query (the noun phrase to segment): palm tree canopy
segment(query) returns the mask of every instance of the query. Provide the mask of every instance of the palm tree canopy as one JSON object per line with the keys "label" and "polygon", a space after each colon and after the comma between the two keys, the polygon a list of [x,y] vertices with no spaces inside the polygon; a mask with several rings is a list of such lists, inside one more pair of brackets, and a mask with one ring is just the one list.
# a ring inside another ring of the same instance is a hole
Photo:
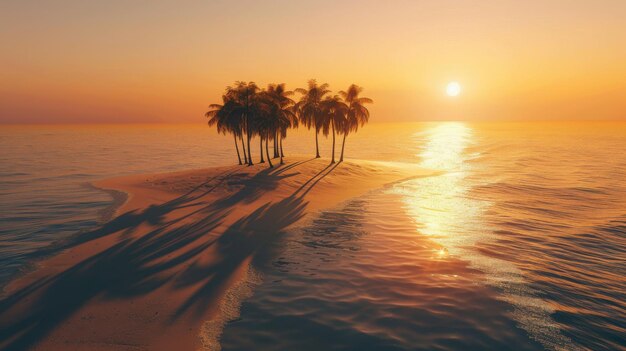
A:
{"label": "palm tree canopy", "polygon": [[223,105],[217,104],[213,104],[209,105],[209,110],[204,114],[208,119],[208,126],[216,126],[218,133],[225,134],[229,132],[239,135],[241,131],[240,128],[240,123],[237,115],[233,113],[233,112],[236,107],[236,102],[231,99],[228,95],[222,95]]}
{"label": "palm tree canopy", "polygon": [[340,91],[339,93],[344,100],[348,107],[348,111],[345,125],[343,126],[345,133],[356,131],[360,125],[361,127],[369,121],[369,111],[364,104],[373,103],[372,99],[364,97],[359,97],[359,95],[364,89],[352,83],[346,91]]}
{"label": "palm tree canopy", "polygon": [[320,104],[322,112],[322,131],[324,135],[328,135],[331,128],[331,123],[335,129],[339,130],[343,130],[346,122],[346,118],[348,111],[348,105],[344,103],[339,95],[331,96],[327,96]]}
{"label": "palm tree canopy", "polygon": [[244,133],[252,135],[256,133],[254,121],[259,113],[260,106],[259,101],[259,87],[253,82],[248,82],[238,81],[232,86],[228,86],[222,97],[223,104],[211,104],[208,111],[204,114],[209,120],[208,122],[209,126],[216,126],[218,132],[226,134],[230,132],[240,137]]}
{"label": "palm tree canopy", "polygon": [[227,87],[226,94],[230,100],[234,102],[231,109],[229,110],[232,115],[236,116],[241,131],[244,131],[251,136],[257,132],[254,128],[255,123],[254,121],[259,113],[259,87],[253,82],[236,81],[234,86]]}
{"label": "palm tree canopy", "polygon": [[294,91],[303,95],[295,106],[295,110],[297,113],[301,122],[309,129],[312,127],[321,128],[322,112],[320,105],[325,95],[330,92],[329,85],[325,83],[318,85],[315,79],[308,80],[308,89],[299,88]]}

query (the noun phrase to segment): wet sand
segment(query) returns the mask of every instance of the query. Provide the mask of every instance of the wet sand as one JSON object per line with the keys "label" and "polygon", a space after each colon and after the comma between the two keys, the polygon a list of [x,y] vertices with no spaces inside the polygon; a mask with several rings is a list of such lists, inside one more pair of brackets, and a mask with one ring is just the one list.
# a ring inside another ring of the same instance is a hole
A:
{"label": "wet sand", "polygon": [[[352,161],[331,165],[327,159],[290,158],[285,165],[269,169],[266,164],[214,168],[155,175],[141,175],[103,180],[95,183],[96,187],[127,193],[127,200],[117,210],[113,219],[96,230],[79,234],[57,245],[58,254],[37,264],[37,268],[10,283],[0,304],[0,348],[14,350],[174,350],[216,349],[222,322],[232,317],[233,311],[224,304],[236,305],[245,294],[240,287],[248,278],[251,263],[271,258],[275,248],[287,229],[313,216],[320,211],[391,183],[433,173],[405,164],[389,164],[366,161]],[[214,329],[206,339],[207,326]]]}

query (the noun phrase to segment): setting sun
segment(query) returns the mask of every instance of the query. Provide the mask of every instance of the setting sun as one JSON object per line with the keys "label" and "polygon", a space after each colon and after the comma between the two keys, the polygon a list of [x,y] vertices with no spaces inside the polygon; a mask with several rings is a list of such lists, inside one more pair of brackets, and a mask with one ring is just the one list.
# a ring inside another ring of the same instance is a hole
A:
{"label": "setting sun", "polygon": [[448,96],[455,97],[459,95],[461,91],[461,87],[459,83],[455,81],[448,83],[447,87],[446,88],[446,93]]}

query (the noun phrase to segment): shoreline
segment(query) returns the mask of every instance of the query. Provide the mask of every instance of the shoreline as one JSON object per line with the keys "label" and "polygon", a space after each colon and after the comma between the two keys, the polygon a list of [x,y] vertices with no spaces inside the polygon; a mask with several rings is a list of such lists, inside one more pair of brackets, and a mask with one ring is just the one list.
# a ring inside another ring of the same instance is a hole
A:
{"label": "shoreline", "polygon": [[[206,323],[216,322],[212,327],[216,336],[208,349],[215,349],[224,323],[231,319],[220,306],[229,293],[246,283],[245,278],[255,264],[268,259],[277,243],[289,228],[320,211],[367,192],[404,179],[434,174],[411,165],[389,167],[380,162],[350,161],[328,166],[328,160],[290,157],[287,164],[270,169],[266,165],[219,167],[159,174],[146,174],[113,178],[94,182],[93,186],[116,194],[120,206],[110,208],[111,220],[95,230],[78,234],[60,247],[55,255],[34,262],[34,269],[15,278],[5,288],[0,329],[12,331],[0,344],[25,350],[35,346],[49,350],[74,349],[126,350],[140,348],[163,350],[175,348],[202,349],[201,334]],[[229,304],[238,304],[244,295]]]}
{"label": "shoreline", "polygon": [[104,192],[110,195],[112,199],[110,204],[105,208],[98,211],[98,218],[99,226],[113,219],[118,215],[118,211],[128,200],[130,194],[126,192],[113,189],[102,188],[95,185],[98,181],[86,183],[86,186],[96,190]]}
{"label": "shoreline", "polygon": [[115,218],[119,209],[126,203],[130,194],[123,191],[103,188],[94,185],[95,181],[82,184],[86,187],[109,194],[112,198],[111,203],[104,208],[97,211],[96,216],[97,224],[92,228],[79,231],[67,237],[58,239],[51,242],[46,246],[32,253],[33,257],[31,257],[15,272],[8,277],[0,286],[0,301],[7,296],[6,288],[14,281],[38,269],[38,264],[60,253],[63,249],[64,245],[83,233],[91,231],[105,224]]}

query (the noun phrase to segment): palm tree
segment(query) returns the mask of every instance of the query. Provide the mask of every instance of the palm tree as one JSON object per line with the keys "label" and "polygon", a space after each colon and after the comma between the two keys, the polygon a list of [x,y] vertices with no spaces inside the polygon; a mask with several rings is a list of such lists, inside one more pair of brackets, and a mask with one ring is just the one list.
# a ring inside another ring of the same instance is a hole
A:
{"label": "palm tree", "polygon": [[262,91],[259,95],[259,104],[261,108],[255,120],[255,128],[258,135],[259,135],[261,148],[261,155],[263,158],[263,140],[265,140],[265,152],[267,156],[267,160],[270,168],[273,168],[273,166],[269,152],[269,140],[276,136],[276,131],[278,127],[278,108],[270,96],[267,91]]}
{"label": "palm tree", "polygon": [[284,164],[283,159],[285,157],[283,149],[283,140],[287,137],[287,133],[288,129],[293,128],[297,128],[299,124],[298,118],[296,117],[295,108],[296,107],[292,106],[285,110],[285,116],[288,118],[284,118],[279,121],[279,146],[280,160],[281,164]]}
{"label": "palm tree", "polygon": [[321,102],[322,112],[323,110],[322,119],[323,132],[326,137],[330,131],[332,134],[332,140],[333,140],[331,164],[335,163],[335,132],[343,129],[348,111],[348,107],[342,100],[338,94],[331,97],[329,95]]}
{"label": "palm tree", "polygon": [[[269,111],[271,118],[275,119],[275,125],[273,125],[274,150],[275,154],[280,156],[280,163],[284,164],[283,158],[284,154],[282,146],[282,141],[285,136],[286,138],[287,129],[298,126],[298,120],[294,111],[295,102],[289,97],[294,93],[286,90],[284,82],[280,84],[269,84],[265,92],[266,100],[269,105]],[[280,153],[278,149],[280,146]]]}
{"label": "palm tree", "polygon": [[360,126],[362,126],[368,122],[369,118],[369,110],[364,105],[368,103],[373,103],[372,99],[358,96],[362,92],[363,88],[353,84],[349,86],[348,91],[340,91],[339,93],[348,107],[346,118],[343,128],[343,136],[341,156],[339,162],[343,161],[346,136],[351,132],[356,132]]}
{"label": "palm tree", "polygon": [[271,133],[273,132],[273,128],[274,122],[270,115],[264,112],[256,116],[259,117],[255,120],[256,124],[255,123],[257,133],[260,139],[261,153],[262,158],[263,156],[263,141],[265,141],[265,152],[267,156],[267,160],[270,168],[274,168],[269,153],[269,141],[271,137]]}
{"label": "palm tree", "polygon": [[247,159],[248,165],[253,165],[250,143],[251,139],[255,132],[254,127],[254,120],[258,112],[258,93],[259,89],[257,85],[253,82],[246,83],[241,81],[236,81],[234,87],[227,87],[226,95],[235,102],[234,106],[231,112],[232,114],[236,115],[239,120],[239,126],[243,134],[245,132],[247,143]]}
{"label": "palm tree", "polygon": [[[241,158],[237,142],[237,138],[241,132],[240,123],[236,115],[232,113],[235,103],[228,95],[222,95],[223,105],[217,104],[213,104],[209,105],[209,109],[204,115],[209,118],[208,125],[211,126],[216,126],[218,133],[226,134],[231,133],[233,134],[239,165],[242,165]],[[245,157],[245,150],[244,155]]]}
{"label": "palm tree", "polygon": [[299,88],[294,90],[302,95],[301,99],[296,105],[295,109],[301,122],[310,130],[313,126],[315,129],[316,153],[316,158],[320,158],[319,150],[318,135],[321,127],[322,111],[320,104],[325,94],[331,92],[328,89],[329,85],[325,83],[318,86],[315,79],[308,80],[308,89]]}

